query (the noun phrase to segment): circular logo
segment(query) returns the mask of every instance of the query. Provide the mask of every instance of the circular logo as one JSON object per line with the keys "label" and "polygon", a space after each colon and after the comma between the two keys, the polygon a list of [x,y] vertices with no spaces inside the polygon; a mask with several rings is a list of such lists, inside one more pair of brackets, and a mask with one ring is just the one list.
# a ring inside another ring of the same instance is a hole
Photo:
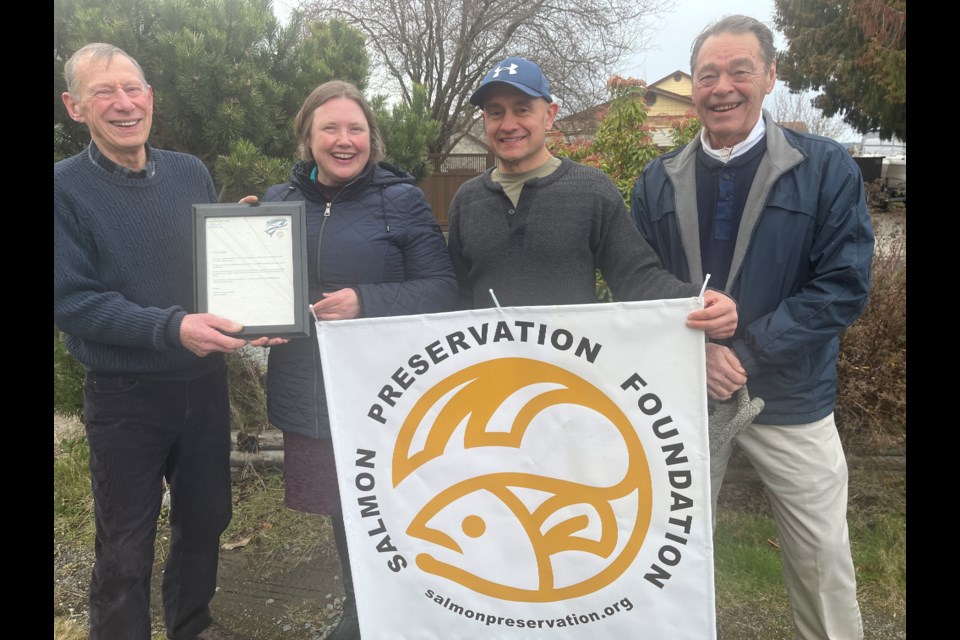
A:
{"label": "circular logo", "polygon": [[631,565],[642,545],[650,524],[652,501],[649,466],[641,442],[624,412],[596,386],[557,365],[524,358],[501,358],[475,364],[444,379],[420,397],[403,422],[393,454],[393,486],[419,501],[405,532],[427,550],[417,553],[416,564],[421,570],[498,599],[521,602],[551,602],[586,595],[610,584]]}

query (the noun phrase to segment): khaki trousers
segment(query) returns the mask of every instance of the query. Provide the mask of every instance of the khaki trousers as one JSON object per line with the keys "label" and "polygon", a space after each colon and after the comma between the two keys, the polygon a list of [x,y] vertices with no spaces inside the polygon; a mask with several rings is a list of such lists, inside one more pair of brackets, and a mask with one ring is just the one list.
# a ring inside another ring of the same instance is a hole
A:
{"label": "khaki trousers", "polygon": [[[806,640],[863,640],[863,629],[856,593],[856,580],[850,549],[847,519],[848,472],[845,458],[832,414],[816,422],[797,425],[775,425],[753,424],[734,439],[746,454],[765,486],[779,535],[784,580],[791,604],[797,637]],[[715,515],[718,494],[732,449],[732,442],[728,442],[711,461],[712,500]]]}

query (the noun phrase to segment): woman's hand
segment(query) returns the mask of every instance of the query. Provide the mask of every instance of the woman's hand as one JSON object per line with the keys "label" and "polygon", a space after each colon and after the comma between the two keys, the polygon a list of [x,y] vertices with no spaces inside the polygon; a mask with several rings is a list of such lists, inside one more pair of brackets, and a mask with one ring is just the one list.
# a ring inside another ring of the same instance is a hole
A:
{"label": "woman's hand", "polygon": [[356,290],[352,288],[346,288],[330,293],[324,293],[322,299],[312,305],[313,312],[319,320],[336,320],[351,319],[359,317],[360,305]]}

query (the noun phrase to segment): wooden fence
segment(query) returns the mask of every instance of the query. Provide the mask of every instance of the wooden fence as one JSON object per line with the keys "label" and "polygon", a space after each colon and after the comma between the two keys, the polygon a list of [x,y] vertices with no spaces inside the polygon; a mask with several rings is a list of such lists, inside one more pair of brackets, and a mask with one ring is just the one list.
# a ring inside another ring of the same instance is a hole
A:
{"label": "wooden fence", "polygon": [[448,229],[448,215],[450,202],[461,185],[471,178],[482,173],[488,168],[495,165],[495,157],[491,154],[429,154],[428,159],[432,164],[433,171],[420,185],[424,192],[434,214],[444,231]]}

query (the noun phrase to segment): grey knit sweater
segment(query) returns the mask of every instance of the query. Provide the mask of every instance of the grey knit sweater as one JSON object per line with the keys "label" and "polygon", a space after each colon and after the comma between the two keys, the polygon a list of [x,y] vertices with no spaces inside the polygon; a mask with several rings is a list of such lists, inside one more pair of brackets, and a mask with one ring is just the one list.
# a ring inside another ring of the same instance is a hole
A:
{"label": "grey knit sweater", "polygon": [[88,149],[54,165],[54,324],[68,334],[67,348],[87,369],[102,373],[158,374],[189,379],[223,365],[219,355],[200,358],[181,346],[178,332],[184,315],[193,309],[192,204],[216,202],[216,194],[209,173],[198,158],[180,153],[149,149],[155,171],[147,178],[129,178],[95,163]]}
{"label": "grey knit sweater", "polygon": [[560,167],[547,177],[532,179],[525,184],[516,209],[491,176],[491,170],[464,183],[453,198],[449,219],[449,251],[460,283],[460,308],[479,308],[495,306],[488,290],[492,288],[501,306],[580,304],[595,302],[595,271],[598,267],[618,300],[646,300],[698,296],[699,286],[680,281],[660,267],[659,259],[632,223],[622,197],[611,180],[600,170],[563,159]]}

